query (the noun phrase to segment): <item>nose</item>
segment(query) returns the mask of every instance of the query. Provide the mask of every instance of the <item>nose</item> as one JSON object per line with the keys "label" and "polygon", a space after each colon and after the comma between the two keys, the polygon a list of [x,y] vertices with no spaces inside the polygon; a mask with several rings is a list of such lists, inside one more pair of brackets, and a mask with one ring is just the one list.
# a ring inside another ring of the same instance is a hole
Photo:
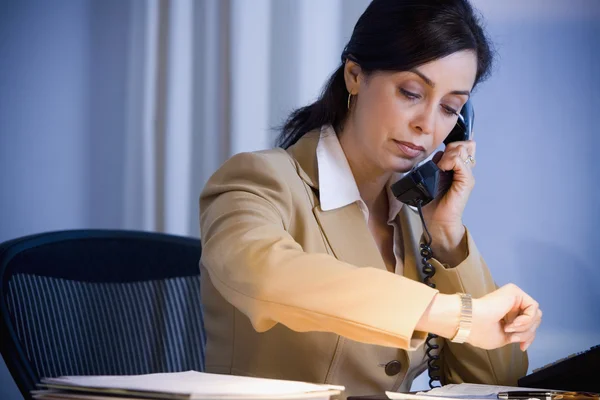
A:
{"label": "nose", "polygon": [[419,133],[432,134],[435,130],[435,111],[434,106],[430,105],[426,105],[417,112],[412,120],[411,125],[414,130]]}

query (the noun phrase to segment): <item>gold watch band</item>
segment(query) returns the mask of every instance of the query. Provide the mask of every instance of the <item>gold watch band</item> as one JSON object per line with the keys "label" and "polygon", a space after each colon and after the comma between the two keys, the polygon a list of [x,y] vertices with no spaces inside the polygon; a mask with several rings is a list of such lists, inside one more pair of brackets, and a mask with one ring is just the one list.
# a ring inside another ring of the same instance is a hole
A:
{"label": "gold watch band", "polygon": [[472,325],[472,298],[470,294],[460,293],[459,294],[461,301],[461,310],[459,322],[456,334],[451,340],[452,342],[457,343],[464,343],[468,338],[470,334]]}

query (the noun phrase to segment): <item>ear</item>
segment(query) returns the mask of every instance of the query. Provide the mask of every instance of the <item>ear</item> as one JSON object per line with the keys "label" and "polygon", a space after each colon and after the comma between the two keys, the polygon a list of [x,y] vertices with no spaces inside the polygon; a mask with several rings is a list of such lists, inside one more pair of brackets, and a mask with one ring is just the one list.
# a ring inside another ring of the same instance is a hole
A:
{"label": "ear", "polygon": [[344,78],[347,90],[351,94],[355,95],[359,92],[360,82],[362,78],[362,70],[360,66],[355,61],[347,60],[344,67]]}

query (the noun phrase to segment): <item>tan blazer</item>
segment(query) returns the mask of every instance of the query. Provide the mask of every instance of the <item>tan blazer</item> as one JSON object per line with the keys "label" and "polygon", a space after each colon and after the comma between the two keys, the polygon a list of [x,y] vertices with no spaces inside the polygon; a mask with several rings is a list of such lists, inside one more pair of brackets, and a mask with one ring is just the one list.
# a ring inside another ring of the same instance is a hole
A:
{"label": "tan blazer", "polygon": [[[404,243],[404,276],[388,272],[357,203],[326,212],[319,207],[316,149],[319,131],[308,134],[286,151],[281,149],[239,154],[231,158],[210,178],[200,197],[200,219],[203,250],[201,264],[202,297],[207,335],[206,364],[208,372],[266,377],[345,385],[345,396],[381,393],[386,390],[408,390],[412,381],[421,370],[415,369],[407,376],[410,364],[423,362],[414,350],[422,348],[426,333],[413,330],[436,292],[422,283],[417,269],[419,241],[423,233],[417,213],[405,205],[399,215]],[[527,372],[527,357],[515,344],[493,351],[484,351],[465,344],[461,345],[442,340],[441,365],[445,383],[467,382],[512,385]],[[433,281],[441,293],[467,292],[478,298],[494,290],[496,286],[468,231],[469,253],[464,261],[453,269],[432,259],[437,271]],[[385,365],[396,359],[401,367],[396,375],[388,376]]]}

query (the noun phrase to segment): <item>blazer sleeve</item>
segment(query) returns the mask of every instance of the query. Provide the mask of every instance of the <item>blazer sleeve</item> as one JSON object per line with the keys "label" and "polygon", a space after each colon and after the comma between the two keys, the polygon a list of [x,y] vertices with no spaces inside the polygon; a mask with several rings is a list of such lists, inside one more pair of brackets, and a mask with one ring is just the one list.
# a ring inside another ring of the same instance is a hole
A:
{"label": "blazer sleeve", "polygon": [[[517,380],[526,374],[528,367],[528,358],[526,352],[521,351],[518,344],[510,344],[498,349],[486,351],[467,344],[457,344],[444,339],[442,344],[441,359],[442,377],[444,384],[455,383],[478,383],[517,386]],[[461,292],[470,294],[475,298],[481,297],[497,289],[486,264],[478,250],[468,230],[467,235],[468,254],[465,260],[454,268],[449,268],[433,258],[430,263],[436,268],[436,273],[432,280],[441,293],[450,294]]]}
{"label": "blazer sleeve", "polygon": [[423,284],[376,268],[355,266],[341,261],[328,254],[306,253],[287,231],[293,208],[292,195],[281,172],[282,166],[274,163],[268,155],[259,152],[239,154],[229,159],[208,181],[200,197],[200,221],[203,250],[201,262],[207,270],[213,284],[224,298],[248,317],[257,331],[265,331],[280,323],[295,331],[323,331],[332,332],[360,342],[404,349],[414,349],[424,342],[426,333],[415,331],[416,324],[438,291]]}

